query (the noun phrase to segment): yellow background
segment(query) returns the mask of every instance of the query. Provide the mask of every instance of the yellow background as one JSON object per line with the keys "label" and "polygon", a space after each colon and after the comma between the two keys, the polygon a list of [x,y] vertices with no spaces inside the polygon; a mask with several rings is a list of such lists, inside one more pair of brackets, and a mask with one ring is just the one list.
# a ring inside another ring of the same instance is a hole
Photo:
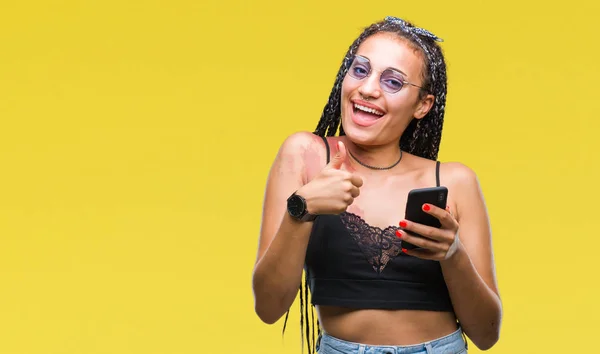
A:
{"label": "yellow background", "polygon": [[504,319],[500,341],[489,353],[591,352],[595,349],[600,315],[597,262],[600,236],[597,225],[599,190],[598,86],[600,81],[597,21],[599,2],[577,0],[550,5],[544,1],[461,2],[439,1],[180,1],[4,1],[0,6],[0,354],[299,353],[299,314],[295,303],[284,340],[281,336],[282,322],[268,327],[254,315],[251,283],[266,175],[280,144],[291,132],[314,129],[345,51],[363,27],[388,15],[406,18],[444,38],[449,78],[449,93],[440,160],[459,160],[478,172],[492,220],[498,278],[504,306]]}

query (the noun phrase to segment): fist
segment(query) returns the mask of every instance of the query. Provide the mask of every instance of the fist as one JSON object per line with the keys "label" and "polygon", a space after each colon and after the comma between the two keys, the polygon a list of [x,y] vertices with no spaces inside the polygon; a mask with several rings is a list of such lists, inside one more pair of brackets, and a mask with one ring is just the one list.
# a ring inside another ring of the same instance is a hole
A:
{"label": "fist", "polygon": [[323,214],[340,214],[346,210],[360,194],[360,188],[363,184],[362,178],[343,169],[342,166],[347,157],[347,151],[343,143],[340,140],[337,145],[338,151],[329,163],[321,171],[317,176],[303,187],[299,189],[297,193],[306,199],[308,212],[312,214],[322,215]]}

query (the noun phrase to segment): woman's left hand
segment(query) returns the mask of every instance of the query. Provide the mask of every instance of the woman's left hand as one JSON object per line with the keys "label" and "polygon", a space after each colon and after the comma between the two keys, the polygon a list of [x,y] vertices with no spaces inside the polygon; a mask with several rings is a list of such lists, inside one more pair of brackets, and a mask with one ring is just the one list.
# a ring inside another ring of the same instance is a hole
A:
{"label": "woman's left hand", "polygon": [[[420,248],[408,250],[403,248],[403,252],[409,255],[424,259],[441,261],[450,259],[455,254],[459,248],[460,242],[458,235],[459,226],[457,221],[450,212],[448,206],[445,210],[430,204],[423,204],[423,211],[437,218],[441,222],[441,227],[437,228],[424,225],[406,220],[402,220],[398,225],[402,228],[396,231],[396,235],[403,240]],[[413,232],[424,237],[414,236],[402,230]]]}

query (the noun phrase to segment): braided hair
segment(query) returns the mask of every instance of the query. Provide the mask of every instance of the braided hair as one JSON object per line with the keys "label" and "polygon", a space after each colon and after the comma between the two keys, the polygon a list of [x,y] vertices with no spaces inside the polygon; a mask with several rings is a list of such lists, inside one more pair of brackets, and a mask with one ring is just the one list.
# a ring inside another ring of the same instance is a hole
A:
{"label": "braided hair", "polygon": [[352,44],[346,54],[339,70],[333,87],[314,134],[321,136],[334,136],[339,128],[339,135],[345,135],[341,123],[341,93],[342,83],[360,45],[367,38],[379,32],[393,33],[406,40],[424,54],[423,87],[420,91],[420,99],[429,93],[436,97],[432,108],[423,119],[414,119],[409,123],[400,140],[400,148],[407,152],[427,159],[436,160],[438,154],[442,131],[446,99],[447,85],[446,66],[442,50],[436,42],[440,39],[409,22],[388,16],[384,21],[373,24],[364,30]]}
{"label": "braided hair", "polygon": [[[343,60],[335,80],[333,88],[314,133],[319,136],[334,136],[339,129],[339,135],[345,135],[341,122],[341,91],[343,81],[359,47],[367,38],[377,33],[383,32],[392,33],[406,40],[423,54],[424,62],[422,73],[422,79],[423,83],[419,93],[420,100],[428,94],[432,94],[435,98],[433,106],[423,118],[412,120],[404,131],[399,143],[401,149],[414,155],[433,160],[437,160],[441,138],[445,109],[447,86],[446,65],[441,47],[435,42],[442,41],[430,32],[418,27],[407,21],[393,17],[387,17],[382,21],[375,23],[366,28],[352,43]],[[318,318],[315,322],[314,307],[309,302],[308,269],[305,268],[304,279],[300,286],[300,304],[302,344],[306,341],[309,354],[315,353],[316,342],[321,333]],[[284,334],[289,313],[289,309],[284,321],[283,330]]]}

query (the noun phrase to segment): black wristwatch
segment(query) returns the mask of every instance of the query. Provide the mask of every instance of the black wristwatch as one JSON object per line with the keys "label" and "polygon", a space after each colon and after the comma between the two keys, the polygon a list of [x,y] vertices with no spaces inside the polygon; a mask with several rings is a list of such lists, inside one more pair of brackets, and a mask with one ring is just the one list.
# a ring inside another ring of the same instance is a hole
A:
{"label": "black wristwatch", "polygon": [[312,214],[308,213],[307,208],[306,200],[302,196],[298,195],[294,192],[287,200],[287,210],[290,216],[297,220],[302,221],[312,221],[316,219],[317,215]]}

